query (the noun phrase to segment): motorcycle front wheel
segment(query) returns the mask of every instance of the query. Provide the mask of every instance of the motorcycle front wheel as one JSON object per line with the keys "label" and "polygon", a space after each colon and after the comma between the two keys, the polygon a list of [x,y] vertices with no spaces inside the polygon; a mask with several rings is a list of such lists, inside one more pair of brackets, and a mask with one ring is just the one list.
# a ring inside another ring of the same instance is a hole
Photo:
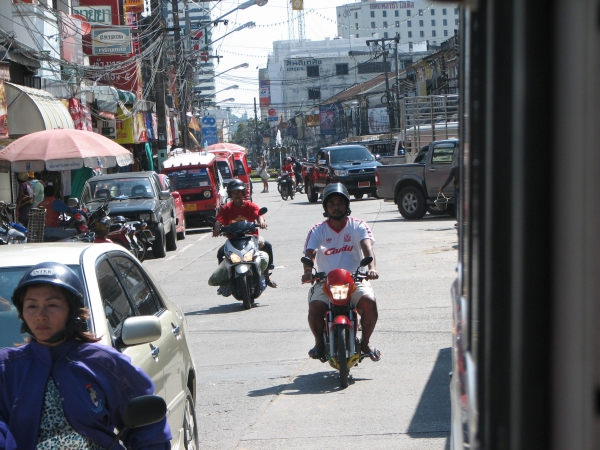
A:
{"label": "motorcycle front wheel", "polygon": [[288,187],[289,192],[289,196],[293,201],[294,197],[294,189],[293,185],[290,184]]}
{"label": "motorcycle front wheel", "polygon": [[245,310],[251,309],[252,305],[252,300],[250,292],[250,288],[248,284],[249,280],[245,276],[238,279],[240,293],[241,293],[243,304]]}
{"label": "motorcycle front wheel", "polygon": [[347,346],[346,329],[342,326],[337,326],[335,331],[336,335],[337,353],[337,359],[339,367],[340,375],[340,385],[343,390],[348,387],[349,372],[346,349],[347,351]]}

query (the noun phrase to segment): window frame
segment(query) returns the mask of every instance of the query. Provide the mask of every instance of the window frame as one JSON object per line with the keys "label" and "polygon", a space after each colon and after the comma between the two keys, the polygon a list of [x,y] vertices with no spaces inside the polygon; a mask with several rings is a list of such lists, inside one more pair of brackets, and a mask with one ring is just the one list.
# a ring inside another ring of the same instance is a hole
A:
{"label": "window frame", "polygon": [[345,76],[349,75],[349,64],[347,63],[336,63],[335,65],[336,71],[336,75],[339,76]]}
{"label": "window frame", "polygon": [[[320,66],[318,65],[307,65],[306,68],[307,78],[319,78],[320,76]],[[314,73],[316,70],[316,76]]]}
{"label": "window frame", "polygon": [[[319,87],[317,88],[308,88],[308,100],[320,100],[321,98],[321,88]],[[312,94],[311,96],[311,92],[315,92],[318,93],[318,96],[315,96],[315,94]]]}

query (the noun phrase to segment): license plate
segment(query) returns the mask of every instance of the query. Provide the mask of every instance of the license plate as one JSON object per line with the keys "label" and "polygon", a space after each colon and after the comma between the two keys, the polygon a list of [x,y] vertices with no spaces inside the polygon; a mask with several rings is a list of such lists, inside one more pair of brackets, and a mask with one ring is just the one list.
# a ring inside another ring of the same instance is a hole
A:
{"label": "license plate", "polygon": [[368,181],[364,181],[362,182],[358,182],[358,187],[370,187],[370,182]]}
{"label": "license plate", "polygon": [[186,204],[184,205],[185,211],[193,211],[197,210],[197,206],[194,202],[194,204]]}

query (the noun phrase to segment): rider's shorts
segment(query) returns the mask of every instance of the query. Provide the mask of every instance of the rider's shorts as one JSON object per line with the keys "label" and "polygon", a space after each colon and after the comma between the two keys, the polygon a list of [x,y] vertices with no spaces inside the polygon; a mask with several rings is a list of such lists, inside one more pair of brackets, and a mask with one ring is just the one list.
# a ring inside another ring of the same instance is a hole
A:
{"label": "rider's shorts", "polygon": [[[356,305],[362,296],[369,295],[375,300],[375,295],[371,285],[368,281],[365,280],[359,283],[356,283],[356,288],[355,292],[351,296],[351,302],[353,306],[357,306]],[[309,291],[308,300],[309,303],[313,301],[321,301],[329,306],[329,298],[323,291],[324,281],[314,284]]]}

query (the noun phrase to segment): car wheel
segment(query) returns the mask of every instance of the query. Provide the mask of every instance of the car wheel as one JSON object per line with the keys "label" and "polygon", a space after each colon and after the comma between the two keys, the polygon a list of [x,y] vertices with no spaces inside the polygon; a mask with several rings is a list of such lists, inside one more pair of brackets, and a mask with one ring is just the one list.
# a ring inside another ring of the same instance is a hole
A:
{"label": "car wheel", "polygon": [[308,201],[312,203],[316,203],[318,200],[318,193],[314,191],[313,186],[307,181],[305,185],[306,194],[307,194]]}
{"label": "car wheel", "polygon": [[176,219],[172,218],[171,223],[171,229],[169,233],[167,234],[166,239],[166,247],[167,251],[173,251],[177,249],[177,234],[176,229],[175,220]]}
{"label": "car wheel", "polygon": [[163,223],[162,222],[157,225],[155,238],[152,245],[152,253],[155,258],[164,258],[166,255],[166,242]]}
{"label": "car wheel", "polygon": [[183,223],[183,229],[181,232],[177,233],[177,239],[180,240],[184,240],[186,237],[186,222],[184,218]]}
{"label": "car wheel", "polygon": [[357,193],[359,194],[354,194],[354,198],[358,200],[363,198],[364,194],[365,193]]}
{"label": "car wheel", "polygon": [[194,401],[189,388],[186,388],[186,401],[184,415],[183,432],[184,430],[184,445],[186,450],[195,450],[199,448],[196,415]]}
{"label": "car wheel", "polygon": [[427,206],[425,202],[425,198],[421,190],[413,186],[407,186],[400,191],[397,203],[400,214],[407,220],[417,220],[422,218],[425,214],[427,210]]}

